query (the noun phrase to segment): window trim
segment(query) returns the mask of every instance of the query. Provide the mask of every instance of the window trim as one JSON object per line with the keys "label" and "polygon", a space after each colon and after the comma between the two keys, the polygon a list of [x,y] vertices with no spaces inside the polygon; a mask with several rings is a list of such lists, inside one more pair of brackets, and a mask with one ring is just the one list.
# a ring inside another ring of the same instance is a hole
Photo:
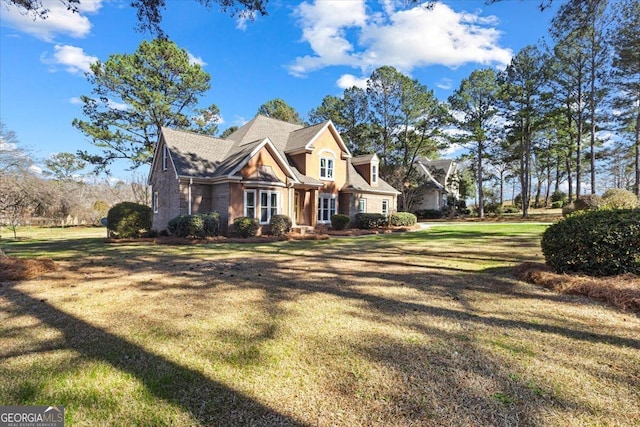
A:
{"label": "window trim", "polygon": [[366,213],[367,211],[367,199],[362,197],[358,199],[358,213]]}
{"label": "window trim", "polygon": [[371,183],[373,184],[377,184],[378,182],[378,164],[374,163],[372,163],[371,168]]}
{"label": "window trim", "polygon": [[162,170],[165,171],[168,169],[168,149],[166,145],[163,145],[162,162]]}
{"label": "window trim", "polygon": [[[336,161],[336,155],[329,149],[324,149],[319,152],[319,164],[318,162],[319,170],[318,172],[320,180],[327,181],[335,181]],[[323,161],[326,162],[325,168],[322,165]],[[323,174],[323,168],[324,170],[324,177]]]}
{"label": "window trim", "polygon": [[[244,205],[243,216],[251,218],[256,219],[257,209],[258,202],[257,204],[256,190],[245,190],[244,193]],[[248,203],[247,202],[247,194],[252,192],[253,196],[253,205],[252,207],[254,212],[253,216],[249,216],[247,212]]]}
{"label": "window trim", "polygon": [[[260,224],[264,225],[270,223],[271,216],[279,214],[281,202],[280,197],[280,193],[276,191],[264,190],[260,190],[258,200],[259,209],[256,211],[260,213],[259,214],[258,219]],[[266,221],[262,221],[262,211],[263,207],[267,209],[267,217]],[[263,193],[267,195],[267,202],[266,206],[262,206],[262,197]],[[276,196],[275,200],[276,204],[275,209],[272,204],[273,199],[272,197],[274,195]]]}
{"label": "window trim", "polygon": [[[389,214],[389,199],[383,199],[382,202],[382,211],[381,213],[386,216],[390,215]],[[386,210],[385,208],[386,205]]]}
{"label": "window trim", "polygon": [[152,195],[152,207],[153,213],[157,213],[159,212],[158,201],[158,192],[156,191],[154,191]]}
{"label": "window trim", "polygon": [[[317,211],[317,223],[322,224],[327,224],[331,222],[331,217],[338,213],[338,202],[336,194],[322,193],[318,195],[317,204],[318,202]],[[328,204],[327,213],[328,219],[321,219],[321,211],[323,210],[321,204],[323,199],[329,200]],[[332,207],[332,203],[333,205],[333,210]]]}

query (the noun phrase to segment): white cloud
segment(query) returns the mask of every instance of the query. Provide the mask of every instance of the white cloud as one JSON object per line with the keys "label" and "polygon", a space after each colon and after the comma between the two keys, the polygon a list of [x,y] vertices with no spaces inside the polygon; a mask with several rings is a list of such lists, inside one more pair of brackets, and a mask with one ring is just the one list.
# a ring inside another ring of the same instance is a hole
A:
{"label": "white cloud", "polygon": [[207,64],[201,57],[197,57],[191,53],[187,51],[189,63],[199,65],[202,67],[206,66]]}
{"label": "white cloud", "polygon": [[47,15],[46,19],[36,18],[31,14],[21,13],[17,7],[4,4],[1,16],[2,25],[7,26],[32,35],[49,42],[53,41],[55,34],[67,35],[76,38],[81,38],[85,37],[90,33],[92,25],[86,15],[98,12],[102,5],[102,0],[83,0],[79,6],[77,14],[69,10],[60,2],[56,1],[43,2],[49,11]]}
{"label": "white cloud", "polygon": [[510,62],[512,51],[499,46],[501,32],[494,27],[499,22],[495,16],[481,16],[479,12],[456,12],[447,5],[436,3],[427,8],[427,3],[408,9],[396,10],[394,0],[383,0],[383,11],[367,14],[364,0],[357,0],[341,2],[316,1],[312,4],[304,2],[296,10],[299,24],[302,29],[302,41],[309,43],[314,54],[296,58],[288,71],[295,76],[303,76],[312,71],[335,65],[356,67],[365,72],[383,65],[391,65],[404,72],[411,72],[413,68],[438,64],[453,68],[469,63],[504,66]]}
{"label": "white cloud", "polygon": [[51,57],[46,53],[41,56],[41,61],[46,64],[53,65],[60,65],[65,66],[67,71],[73,74],[76,74],[90,72],[90,64],[98,61],[98,57],[91,56],[84,53],[83,49],[75,46],[65,45],[55,45],[53,56]]}
{"label": "white cloud", "polygon": [[336,84],[339,88],[344,89],[348,89],[354,86],[364,89],[367,85],[367,77],[358,78],[353,75],[349,74],[344,74],[337,80]]}
{"label": "white cloud", "polygon": [[246,31],[248,23],[253,22],[257,18],[257,14],[254,10],[249,12],[245,12],[240,14],[236,21],[236,29],[238,29],[242,31]]}
{"label": "white cloud", "polygon": [[451,89],[452,87],[452,83],[453,83],[452,79],[448,78],[443,78],[438,82],[436,83],[436,87],[440,89],[447,90]]}
{"label": "white cloud", "polygon": [[69,102],[74,105],[82,105],[82,101],[80,97],[73,97],[69,99]]}

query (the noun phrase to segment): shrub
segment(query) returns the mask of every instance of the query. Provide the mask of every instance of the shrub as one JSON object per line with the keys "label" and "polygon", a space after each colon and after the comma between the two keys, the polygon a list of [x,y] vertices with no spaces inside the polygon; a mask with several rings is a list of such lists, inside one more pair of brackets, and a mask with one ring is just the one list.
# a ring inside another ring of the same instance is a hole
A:
{"label": "shrub", "polygon": [[587,194],[578,197],[574,203],[574,207],[576,211],[588,211],[600,209],[602,205],[602,198],[596,194]]}
{"label": "shrub", "polygon": [[245,238],[252,237],[256,236],[259,229],[259,225],[258,221],[254,218],[244,217],[239,217],[234,219],[233,224],[235,233],[239,236]]}
{"label": "shrub", "polygon": [[331,225],[332,229],[337,230],[344,230],[348,228],[350,221],[351,223],[351,218],[347,215],[340,214],[336,214],[331,217]]}
{"label": "shrub", "polygon": [[495,216],[500,216],[503,212],[502,205],[498,203],[489,203],[484,206],[484,213],[488,215]]}
{"label": "shrub", "polygon": [[640,209],[626,210],[603,210],[587,211],[580,215],[573,215],[549,227],[543,235],[541,244],[546,263],[558,273],[579,272],[593,276],[606,276],[627,273],[640,274]]}
{"label": "shrub", "polygon": [[167,229],[170,233],[177,236],[184,237],[204,238],[218,235],[220,231],[220,215],[216,212],[212,212],[214,213],[191,215],[181,215],[169,221]]}
{"label": "shrub", "polygon": [[443,217],[443,213],[441,210],[433,209],[423,209],[421,210],[416,210],[414,213],[418,219],[438,219]]}
{"label": "shrub", "polygon": [[406,212],[398,212],[391,215],[389,219],[389,224],[392,226],[412,226],[417,223],[417,219],[416,215]]}
{"label": "shrub", "polygon": [[606,191],[602,196],[602,209],[633,209],[638,207],[639,203],[638,197],[633,193],[624,189],[614,188]]}
{"label": "shrub", "polygon": [[274,236],[279,236],[287,234],[291,231],[292,223],[291,219],[285,215],[272,215],[270,220],[271,232]]}
{"label": "shrub", "polygon": [[148,233],[151,228],[152,220],[152,209],[148,206],[130,202],[123,202],[115,205],[108,211],[107,218],[107,226],[109,235],[114,237],[123,238],[138,238]]}
{"label": "shrub", "polygon": [[572,202],[571,204],[569,204],[563,205],[562,209],[562,213],[563,217],[567,217],[577,211],[576,210]]}
{"label": "shrub", "polygon": [[551,206],[552,209],[558,209],[563,207],[564,205],[564,201],[562,200],[558,200],[556,201],[552,201]]}
{"label": "shrub", "polygon": [[503,207],[502,210],[503,213],[511,213],[511,214],[520,212],[520,209],[515,206],[506,206],[508,207]]}
{"label": "shrub", "polygon": [[379,228],[387,224],[387,219],[384,215],[376,213],[359,213],[355,215],[355,220],[356,228],[365,229]]}
{"label": "shrub", "polygon": [[[564,191],[557,190],[552,193],[551,198],[552,203],[555,202],[563,202],[562,204],[564,205],[568,200],[567,195]],[[558,206],[561,207],[563,207],[562,206]]]}

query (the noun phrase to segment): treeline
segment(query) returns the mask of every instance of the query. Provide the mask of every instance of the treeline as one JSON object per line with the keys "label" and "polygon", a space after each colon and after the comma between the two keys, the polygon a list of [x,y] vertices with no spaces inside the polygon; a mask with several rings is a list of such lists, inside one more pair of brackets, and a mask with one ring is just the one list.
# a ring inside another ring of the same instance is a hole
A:
{"label": "treeline", "polygon": [[125,200],[148,204],[150,200],[149,190],[142,178],[134,179],[130,182],[114,181],[80,174],[85,166],[84,162],[71,153],[59,153],[44,161],[45,171],[36,165],[36,160],[28,150],[22,148],[14,132],[6,129],[3,123],[0,123],[0,225],[9,228],[15,235],[16,227],[27,225],[65,226],[72,225],[99,225],[102,218],[106,216],[108,209],[115,204]]}
{"label": "treeline", "polygon": [[[518,187],[525,217],[530,206],[548,206],[553,194],[565,190],[569,202],[579,195],[602,192],[607,188],[626,188],[639,195],[640,166],[640,1],[575,0],[563,3],[553,20],[550,30],[551,42],[543,41],[518,52],[504,71],[498,72],[490,68],[473,71],[446,101],[439,101],[426,86],[388,66],[375,70],[368,79],[366,88],[353,87],[345,90],[342,96],[326,96],[320,105],[308,114],[309,124],[332,119],[354,153],[377,151],[382,160],[381,176],[403,192],[416,186],[418,176],[412,163],[417,156],[437,157],[439,150],[455,143],[468,148],[467,165],[472,174],[479,213],[482,217],[486,194],[490,195],[493,203],[503,203],[505,182]],[[399,207],[407,210],[408,195],[402,194]]]}

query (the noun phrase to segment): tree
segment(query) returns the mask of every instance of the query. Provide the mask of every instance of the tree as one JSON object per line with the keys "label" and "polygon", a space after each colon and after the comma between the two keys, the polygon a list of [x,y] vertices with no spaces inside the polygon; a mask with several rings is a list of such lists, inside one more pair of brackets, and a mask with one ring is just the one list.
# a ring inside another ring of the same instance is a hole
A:
{"label": "tree", "polygon": [[490,68],[473,71],[470,76],[462,81],[459,88],[449,97],[449,102],[453,111],[452,115],[454,124],[466,133],[456,140],[462,144],[472,144],[472,151],[475,155],[475,162],[476,182],[478,190],[478,213],[481,219],[484,215],[483,172],[483,160],[486,155],[493,120],[497,112],[497,104],[498,86],[496,80],[496,73]]}
{"label": "tree", "polygon": [[279,98],[275,98],[275,99],[268,101],[260,106],[257,113],[268,117],[295,124],[303,124],[303,122],[295,109],[287,104],[285,101]]}
{"label": "tree", "polygon": [[640,3],[633,0],[626,0],[621,3],[618,24],[613,34],[612,43],[614,47],[613,72],[614,83],[616,90],[614,105],[620,112],[617,118],[624,133],[632,135],[632,144],[634,148],[634,162],[635,178],[633,188],[635,194],[640,198],[640,48]]}
{"label": "tree", "polygon": [[[560,39],[553,49],[551,80],[555,101],[564,109],[565,117],[566,131],[572,141],[568,147],[567,168],[570,177],[575,169],[575,188],[576,197],[581,195],[583,153],[583,142],[587,112],[588,74],[588,65],[589,59],[585,52],[585,40],[581,38],[579,32],[574,31]],[[572,186],[570,181],[569,190],[569,200],[572,201]]]}
{"label": "tree", "polygon": [[88,80],[94,86],[92,91],[93,97],[82,96],[83,112],[87,120],[74,119],[73,125],[89,138],[91,143],[103,151],[100,155],[91,154],[86,151],[78,151],[78,157],[96,166],[96,171],[108,171],[109,166],[116,160],[123,159],[131,162],[131,169],[148,164],[162,127],[211,131],[218,109],[213,105],[204,110],[197,109],[198,98],[210,89],[210,76],[199,65],[190,63],[187,52],[170,41],[163,39],[143,41],[134,54],[112,54],[105,63],[97,62],[91,65],[91,73],[87,73]]}
{"label": "tree", "polygon": [[599,107],[607,92],[607,87],[604,83],[609,56],[608,42],[605,29],[608,21],[605,17],[608,0],[569,0],[562,5],[552,23],[552,34],[557,38],[563,40],[574,40],[573,47],[582,51],[574,52],[574,56],[582,56],[586,61],[584,65],[584,77],[585,83],[584,92],[586,116],[589,122],[589,135],[591,187],[591,193],[596,194],[596,147],[597,139],[596,135],[598,128],[597,124],[600,118],[598,114]]}
{"label": "tree", "polygon": [[345,89],[341,98],[330,95],[324,97],[321,105],[317,108],[310,111],[308,115],[309,122],[313,124],[322,122],[327,120],[331,120],[337,128],[352,154],[362,154],[371,152],[372,149],[367,135],[369,134],[370,128],[368,121],[369,115],[369,104],[366,92],[362,89],[355,86],[351,88]]}
{"label": "tree", "polygon": [[372,126],[372,138],[375,142],[375,147],[381,158],[381,171],[384,175],[386,166],[392,163],[391,154],[395,135],[402,123],[401,113],[403,92],[402,84],[404,75],[391,66],[384,66],[374,70],[367,82],[367,93],[370,109],[370,122]]}
{"label": "tree", "polygon": [[[505,107],[507,117],[510,122],[510,127],[513,140],[517,141],[516,153],[518,157],[522,200],[523,204],[523,217],[527,217],[531,197],[530,193],[532,172],[532,157],[534,150],[534,135],[539,129],[544,120],[543,101],[543,88],[546,83],[544,65],[548,59],[534,46],[527,46],[514,56],[506,69],[500,76],[501,89],[500,96],[502,103]],[[538,197],[539,199],[540,182],[538,182]]]}
{"label": "tree", "polygon": [[74,153],[63,152],[52,155],[49,159],[45,160],[45,165],[48,170],[47,174],[52,176],[59,181],[69,181],[74,179],[78,173],[86,166],[86,162],[83,160],[78,158]]}
{"label": "tree", "polygon": [[[160,36],[164,35],[160,25],[162,18],[162,12],[166,5],[166,0],[131,0],[130,5],[137,10],[138,24],[137,29],[141,31],[147,30]],[[257,12],[264,16],[267,14],[266,9],[268,0],[198,0],[196,1],[209,9],[214,4],[218,4],[223,12],[228,12],[233,16],[238,14],[244,17],[252,18]],[[5,4],[17,7],[20,12],[30,14],[36,19],[47,19],[49,11],[47,4],[52,0],[2,0]],[[66,7],[69,13],[78,13],[80,9],[81,4],[89,0],[58,0],[62,5]]]}

